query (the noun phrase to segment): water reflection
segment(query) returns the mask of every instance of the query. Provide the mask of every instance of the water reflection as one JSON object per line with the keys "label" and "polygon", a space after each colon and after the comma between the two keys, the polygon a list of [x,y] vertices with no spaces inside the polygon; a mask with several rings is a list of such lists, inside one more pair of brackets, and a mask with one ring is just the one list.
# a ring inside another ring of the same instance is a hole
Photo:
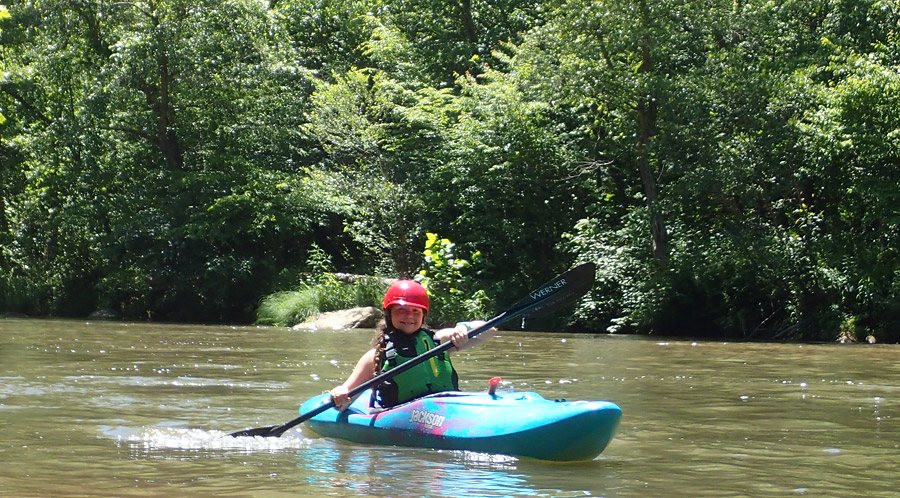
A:
{"label": "water reflection", "polygon": [[[461,496],[477,498],[518,496],[525,497],[542,497],[595,496],[588,490],[566,487],[550,489],[530,483],[528,474],[518,468],[524,464],[514,457],[459,451],[430,451],[426,453],[415,449],[341,445],[337,443],[322,443],[298,453],[298,466],[310,485],[318,488],[334,490],[338,489],[360,496]],[[535,463],[539,467],[548,468],[547,464]]]}

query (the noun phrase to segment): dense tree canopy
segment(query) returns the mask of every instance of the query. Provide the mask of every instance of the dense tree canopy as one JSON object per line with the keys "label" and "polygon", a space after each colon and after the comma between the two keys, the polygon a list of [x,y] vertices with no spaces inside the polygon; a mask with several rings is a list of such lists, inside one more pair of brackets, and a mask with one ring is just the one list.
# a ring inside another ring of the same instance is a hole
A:
{"label": "dense tree canopy", "polygon": [[134,0],[22,0],[0,11],[0,311],[79,317],[103,307],[129,318],[196,321],[252,321],[260,297],[295,286],[325,258],[335,271],[388,276],[411,276],[435,263],[422,254],[430,233],[448,238],[460,256],[479,255],[462,278],[485,292],[498,307],[577,261],[598,262],[598,284],[572,314],[545,325],[583,330],[757,339],[833,340],[840,333],[900,341],[900,190],[900,8],[891,0],[688,1],[600,0],[541,1],[423,0]]}

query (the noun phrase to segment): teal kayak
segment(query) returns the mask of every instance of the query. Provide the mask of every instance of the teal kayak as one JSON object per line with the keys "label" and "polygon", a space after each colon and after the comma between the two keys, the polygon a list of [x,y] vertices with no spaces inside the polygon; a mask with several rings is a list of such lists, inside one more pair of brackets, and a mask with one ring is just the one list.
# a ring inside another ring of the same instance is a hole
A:
{"label": "teal kayak", "polygon": [[[533,392],[463,392],[453,391],[434,394],[389,409],[371,412],[369,405],[370,390],[362,394],[342,413],[332,407],[306,421],[305,426],[318,435],[366,444],[389,445],[482,452],[555,461],[579,461],[594,459],[604,450],[613,437],[621,417],[621,410],[616,404],[605,401],[550,401]],[[304,402],[299,410],[302,415],[330,402],[327,393]]]}

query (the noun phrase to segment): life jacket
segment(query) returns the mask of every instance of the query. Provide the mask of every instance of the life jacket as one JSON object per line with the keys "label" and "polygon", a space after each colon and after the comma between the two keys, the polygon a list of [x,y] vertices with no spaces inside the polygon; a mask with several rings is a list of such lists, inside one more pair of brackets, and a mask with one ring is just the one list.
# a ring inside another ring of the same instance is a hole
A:
{"label": "life jacket", "polygon": [[[452,365],[448,355],[444,352],[421,363],[381,384],[373,395],[372,405],[376,402],[380,407],[391,407],[425,395],[445,391],[458,390],[458,375]],[[423,328],[409,337],[401,332],[396,333],[396,337],[392,334],[388,334],[385,346],[383,372],[387,371],[435,347],[434,332]]]}

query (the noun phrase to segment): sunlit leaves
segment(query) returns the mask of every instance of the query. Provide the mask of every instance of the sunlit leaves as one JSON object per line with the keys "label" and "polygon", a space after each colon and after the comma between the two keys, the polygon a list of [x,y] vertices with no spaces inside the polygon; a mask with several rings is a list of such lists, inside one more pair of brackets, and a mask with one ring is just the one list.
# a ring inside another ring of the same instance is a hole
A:
{"label": "sunlit leaves", "polygon": [[[0,5],[0,23],[2,23],[4,19],[9,19],[10,15],[5,5]],[[2,112],[0,112],[0,125],[5,123],[6,119]],[[2,28],[0,28],[0,34],[2,34]],[[4,78],[1,74],[0,78]]]}
{"label": "sunlit leaves", "polygon": [[[1,13],[0,122],[0,241],[4,276],[42,312],[80,314],[95,306],[110,306],[129,316],[199,319],[194,309],[213,319],[245,318],[261,293],[295,283],[312,247],[327,254],[337,270],[409,276],[426,266],[446,268],[444,252],[482,253],[477,283],[493,295],[517,295],[576,259],[602,262],[597,287],[575,316],[592,330],[693,332],[698,329],[749,337],[827,338],[837,323],[884,330],[900,313],[897,278],[898,216],[898,12],[893,1],[599,1],[291,0],[166,0],[119,2],[18,2]],[[671,262],[665,270],[653,265],[647,246],[653,181],[658,185],[656,207],[670,227]]]}
{"label": "sunlit leaves", "polygon": [[423,267],[415,277],[428,291],[431,301],[431,308],[428,319],[434,324],[449,324],[455,321],[470,318],[487,318],[487,296],[483,289],[479,289],[476,269],[483,263],[480,251],[474,251],[468,259],[458,256],[456,245],[447,239],[430,232],[426,234]]}

